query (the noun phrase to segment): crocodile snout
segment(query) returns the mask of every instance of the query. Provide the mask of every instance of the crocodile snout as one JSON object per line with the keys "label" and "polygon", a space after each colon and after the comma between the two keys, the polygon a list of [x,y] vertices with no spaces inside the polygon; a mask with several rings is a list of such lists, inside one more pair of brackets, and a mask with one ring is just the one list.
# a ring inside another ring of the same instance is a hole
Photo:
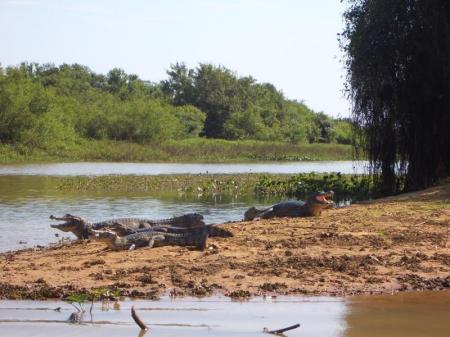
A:
{"label": "crocodile snout", "polygon": [[53,228],[66,232],[72,231],[73,230],[75,226],[71,224],[51,224],[50,227]]}

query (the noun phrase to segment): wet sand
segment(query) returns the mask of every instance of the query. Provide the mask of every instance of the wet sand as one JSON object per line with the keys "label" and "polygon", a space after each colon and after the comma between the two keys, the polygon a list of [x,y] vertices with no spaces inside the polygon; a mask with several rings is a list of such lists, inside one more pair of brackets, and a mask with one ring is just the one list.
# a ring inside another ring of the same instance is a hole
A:
{"label": "wet sand", "polygon": [[294,294],[312,294],[337,295],[386,293],[421,289],[438,290],[450,287],[450,181],[441,185],[416,193],[407,194],[343,208],[327,210],[319,218],[287,218],[228,224],[223,225],[235,235],[230,238],[209,238],[207,250],[202,252],[182,247],[165,247],[117,252],[105,250],[104,244],[88,242],[5,253],[0,255],[0,298],[19,299],[28,298],[33,299],[62,298],[68,294],[94,288],[117,289],[122,295],[154,299],[163,294],[175,296],[206,296],[218,294],[241,298],[257,295]]}

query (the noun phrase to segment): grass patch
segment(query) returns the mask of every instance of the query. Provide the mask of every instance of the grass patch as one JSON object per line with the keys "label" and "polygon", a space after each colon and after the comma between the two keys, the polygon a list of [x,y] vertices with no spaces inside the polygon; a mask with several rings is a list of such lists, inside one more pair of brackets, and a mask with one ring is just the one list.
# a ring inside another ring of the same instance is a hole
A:
{"label": "grass patch", "polygon": [[176,141],[167,141],[156,144],[141,144],[119,141],[101,140],[86,140],[80,139],[70,144],[64,143],[46,144],[39,148],[26,146],[21,144],[16,145],[0,144],[0,163],[51,161],[99,161],[122,162],[214,162],[271,161],[334,160],[352,160],[352,146],[336,144],[295,144],[255,141],[230,141],[214,139],[193,138]]}

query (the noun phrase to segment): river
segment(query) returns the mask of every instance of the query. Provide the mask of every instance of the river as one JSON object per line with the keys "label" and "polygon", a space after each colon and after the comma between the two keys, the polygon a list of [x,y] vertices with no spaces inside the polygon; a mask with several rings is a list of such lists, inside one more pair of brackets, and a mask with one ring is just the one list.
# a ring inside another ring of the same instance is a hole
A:
{"label": "river", "polygon": [[109,163],[89,162],[67,163],[20,164],[16,164],[0,165],[0,175],[28,175],[51,176],[75,176],[124,175],[148,175],[171,174],[199,174],[203,173],[216,174],[233,174],[256,173],[289,174],[312,172],[340,172],[344,174],[364,173],[367,165],[365,161],[356,162],[350,161],[303,161],[301,162],[276,162],[254,163]]}
{"label": "river", "polygon": [[[240,336],[271,336],[262,332],[263,328],[278,329],[300,323],[300,328],[286,332],[286,336],[343,337],[378,337],[382,336],[397,337],[448,337],[450,330],[450,291],[438,292],[402,293],[393,295],[359,296],[339,298],[335,297],[297,297],[257,298],[243,302],[231,301],[225,297],[161,299],[160,301],[125,301],[115,308],[111,305],[106,307],[100,303],[95,304],[92,316],[92,322],[88,311],[85,316],[86,323],[79,325],[68,324],[67,319],[74,308],[66,302],[56,301],[0,301],[0,335],[5,337],[40,336],[87,336],[130,337],[143,336],[130,315],[130,307],[134,305],[141,319],[151,327],[145,336],[199,336]],[[56,307],[61,307],[61,311],[53,311]]]}

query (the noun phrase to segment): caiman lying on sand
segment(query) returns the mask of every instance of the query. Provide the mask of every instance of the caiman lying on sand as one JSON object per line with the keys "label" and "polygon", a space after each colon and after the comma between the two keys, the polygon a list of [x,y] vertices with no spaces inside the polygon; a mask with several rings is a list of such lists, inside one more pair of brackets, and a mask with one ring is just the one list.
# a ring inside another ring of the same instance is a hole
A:
{"label": "caiman lying on sand", "polygon": [[328,192],[319,192],[314,194],[307,199],[306,202],[293,200],[284,201],[265,209],[259,210],[254,207],[249,208],[244,215],[244,220],[249,221],[258,218],[267,219],[275,217],[300,217],[317,216],[321,214],[322,210],[331,207],[335,203],[331,200],[326,199],[335,196],[333,191]]}
{"label": "caiman lying on sand", "polygon": [[171,245],[186,246],[194,246],[201,250],[205,249],[208,236],[208,227],[204,226],[205,227],[199,227],[186,229],[184,228],[166,227],[150,228],[136,231],[135,233],[124,236],[120,236],[116,233],[109,230],[99,231],[95,231],[94,239],[103,242],[107,243],[108,247],[114,250],[129,250],[142,247],[154,247]]}
{"label": "caiman lying on sand", "polygon": [[211,225],[205,225],[202,215],[197,213],[191,213],[169,219],[155,220],[140,218],[119,218],[95,223],[91,223],[80,217],[67,214],[62,217],[49,216],[53,220],[66,221],[61,224],[51,225],[52,228],[58,229],[64,232],[71,232],[79,239],[87,239],[93,236],[97,230],[108,230],[113,232],[120,236],[124,236],[132,234],[138,231],[152,228],[155,229],[167,228],[175,230],[180,229],[192,230],[193,229],[206,227],[209,236],[222,237],[231,237],[232,233],[224,229]]}
{"label": "caiman lying on sand", "polygon": [[119,218],[93,223],[90,222],[80,217],[69,214],[67,214],[61,217],[49,216],[53,220],[66,221],[61,224],[51,225],[52,228],[58,229],[64,232],[71,232],[79,239],[87,239],[91,234],[92,230],[100,230],[109,229],[121,236],[127,235],[136,232],[136,230],[155,227],[163,227],[167,226],[185,228],[201,227],[206,225],[203,221],[203,216],[197,213],[191,213],[176,217],[168,219],[156,220],[142,218]]}

